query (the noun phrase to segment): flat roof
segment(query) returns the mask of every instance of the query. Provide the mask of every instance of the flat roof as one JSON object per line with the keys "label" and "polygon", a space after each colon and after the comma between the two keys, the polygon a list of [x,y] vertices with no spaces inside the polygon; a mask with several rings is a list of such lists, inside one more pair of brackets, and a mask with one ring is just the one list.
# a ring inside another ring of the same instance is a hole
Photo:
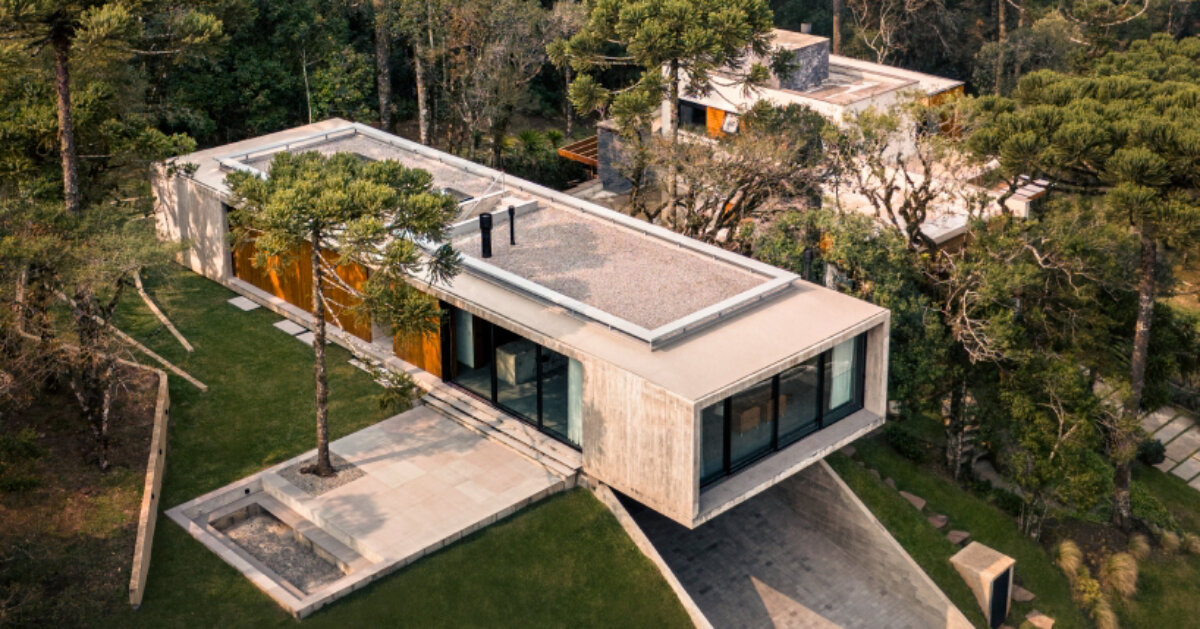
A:
{"label": "flat roof", "polygon": [[[466,271],[539,298],[649,343],[655,349],[744,308],[756,306],[762,298],[785,288],[794,275],[612,211],[357,123],[345,123],[307,135],[225,154],[216,160],[225,170],[241,170],[265,176],[274,155],[280,152],[352,153],[371,160],[393,159],[403,165],[431,172],[435,187],[454,190],[462,196],[460,217],[465,219],[451,228],[449,242],[462,254]],[[476,215],[488,211],[505,223],[509,204],[523,208],[518,223],[523,237],[514,248],[501,233],[493,237],[494,256],[482,259]],[[422,243],[430,252],[443,243]]]}
{"label": "flat roof", "polygon": [[[888,310],[800,279],[793,274],[584,201],[397,137],[337,118],[181,156],[173,161],[197,165],[189,178],[226,198],[229,192],[223,180],[231,168],[261,172],[248,163],[260,165],[261,153],[296,149],[351,135],[371,136],[391,145],[395,153],[388,156],[408,165],[426,164],[437,185],[468,185],[463,177],[474,174],[509,200],[535,201],[517,213],[517,246],[536,244],[532,221],[571,217],[598,234],[620,233],[621,239],[642,239],[675,267],[680,264],[722,277],[722,289],[705,294],[674,269],[678,290],[670,295],[637,288],[634,293],[664,303],[679,299],[686,310],[742,288],[747,276],[762,275],[761,283],[658,328],[648,329],[571,296],[593,298],[566,283],[566,275],[587,273],[587,264],[615,265],[595,277],[620,278],[620,265],[638,257],[623,258],[617,249],[580,254],[555,291],[537,282],[554,283],[535,269],[502,266],[516,262],[501,252],[507,241],[506,213],[498,211],[493,241],[496,255],[485,261],[468,244],[466,231],[478,229],[472,218],[451,229],[451,240],[463,243],[464,271],[445,284],[429,286],[430,292],[454,304],[474,309],[521,334],[536,334],[638,376],[685,400],[699,401],[776,369],[785,361],[810,356],[831,346],[832,339],[887,323]],[[562,248],[573,241],[554,240],[553,230],[541,244]],[[649,259],[643,273],[669,273]],[[614,305],[607,307],[635,320],[639,315]]]}
{"label": "flat roof", "polygon": [[[516,246],[510,245],[507,220],[497,225],[493,232],[491,264],[584,303],[648,329],[653,330],[765,283],[769,277],[689,249],[666,246],[659,240],[583,213],[551,205],[518,216],[515,222]],[[453,240],[453,246],[465,255],[477,255],[482,245],[479,229],[469,229]]]}

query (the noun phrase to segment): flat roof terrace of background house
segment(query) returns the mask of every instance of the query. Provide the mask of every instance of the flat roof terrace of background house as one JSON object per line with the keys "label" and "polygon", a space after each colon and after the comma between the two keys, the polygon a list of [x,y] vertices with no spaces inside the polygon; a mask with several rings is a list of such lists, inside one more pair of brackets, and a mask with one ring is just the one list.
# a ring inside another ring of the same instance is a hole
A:
{"label": "flat roof terrace of background house", "polygon": [[478,198],[501,189],[494,179],[480,176],[439,160],[410,151],[403,150],[351,128],[343,131],[323,135],[258,152],[252,152],[237,160],[246,165],[264,172],[269,171],[270,163],[276,153],[284,151],[294,153],[314,151],[327,155],[338,153],[350,153],[372,160],[394,160],[410,168],[417,168],[429,172],[433,177],[435,186],[452,190],[474,198]]}
{"label": "flat roof terrace of background house", "polygon": [[[507,220],[497,223],[492,235],[492,257],[484,261],[551,290],[649,330],[656,329],[768,282],[769,277],[718,259],[565,207],[547,206],[518,216],[515,222],[516,246],[509,245]],[[464,229],[451,243],[464,255],[479,257],[481,245],[479,229]]]}

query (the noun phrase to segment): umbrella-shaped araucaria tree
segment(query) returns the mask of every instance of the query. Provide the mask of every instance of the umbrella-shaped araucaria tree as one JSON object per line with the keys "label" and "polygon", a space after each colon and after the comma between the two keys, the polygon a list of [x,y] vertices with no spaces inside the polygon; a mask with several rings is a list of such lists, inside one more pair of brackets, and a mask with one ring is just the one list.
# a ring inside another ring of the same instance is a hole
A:
{"label": "umbrella-shaped araucaria tree", "polygon": [[[230,215],[232,236],[237,246],[253,245],[256,266],[294,265],[311,273],[317,443],[317,461],[301,471],[326,477],[335,474],[328,451],[328,388],[325,364],[326,322],[328,314],[347,313],[391,326],[397,333],[418,334],[436,329],[439,318],[435,303],[411,284],[415,280],[430,283],[445,282],[459,271],[459,255],[447,244],[430,253],[425,252],[417,241],[440,243],[457,210],[454,198],[433,190],[431,174],[391,161],[365,161],[353,154],[322,155],[316,152],[293,154],[282,152],[273,157],[267,177],[245,172],[231,173],[226,180],[234,196],[234,209]],[[355,266],[367,276],[362,282],[347,282],[338,270]]]}

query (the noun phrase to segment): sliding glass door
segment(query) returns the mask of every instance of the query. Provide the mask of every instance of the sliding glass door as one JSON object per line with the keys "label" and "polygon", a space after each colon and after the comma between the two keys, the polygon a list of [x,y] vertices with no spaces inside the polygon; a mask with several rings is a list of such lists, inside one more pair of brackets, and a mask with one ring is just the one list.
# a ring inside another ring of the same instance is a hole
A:
{"label": "sliding glass door", "polygon": [[829,426],[863,407],[866,339],[862,334],[800,364],[702,410],[700,418],[701,442],[701,484],[705,485],[720,479],[772,452],[779,450],[814,432]]}
{"label": "sliding glass door", "polygon": [[451,313],[447,321],[454,356],[453,367],[448,374],[448,379],[557,438],[578,447],[582,438],[582,368],[579,362],[535,343],[511,331],[456,308],[447,306]]}

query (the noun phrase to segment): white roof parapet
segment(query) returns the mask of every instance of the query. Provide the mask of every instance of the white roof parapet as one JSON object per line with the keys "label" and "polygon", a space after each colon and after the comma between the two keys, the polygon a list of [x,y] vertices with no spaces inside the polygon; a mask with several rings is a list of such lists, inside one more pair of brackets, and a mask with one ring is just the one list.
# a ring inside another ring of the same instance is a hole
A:
{"label": "white roof parapet", "polygon": [[[544,301],[638,339],[656,349],[757,304],[785,290],[800,278],[795,274],[693,239],[590,202],[506,174],[502,172],[359,123],[349,123],[336,128],[215,158],[223,168],[266,176],[265,172],[247,164],[243,160],[316,142],[322,142],[348,135],[359,134],[398,149],[416,154],[478,176],[502,182],[504,186],[553,203],[562,209],[573,210],[635,232],[645,237],[726,263],[765,278],[765,282],[726,299],[651,330],[471,256],[463,256],[463,265],[469,272],[492,282]],[[476,219],[469,219],[452,225],[447,231],[448,239],[469,229]],[[419,239],[415,242],[429,254],[446,243]],[[506,218],[504,211],[497,211],[496,217]]]}

